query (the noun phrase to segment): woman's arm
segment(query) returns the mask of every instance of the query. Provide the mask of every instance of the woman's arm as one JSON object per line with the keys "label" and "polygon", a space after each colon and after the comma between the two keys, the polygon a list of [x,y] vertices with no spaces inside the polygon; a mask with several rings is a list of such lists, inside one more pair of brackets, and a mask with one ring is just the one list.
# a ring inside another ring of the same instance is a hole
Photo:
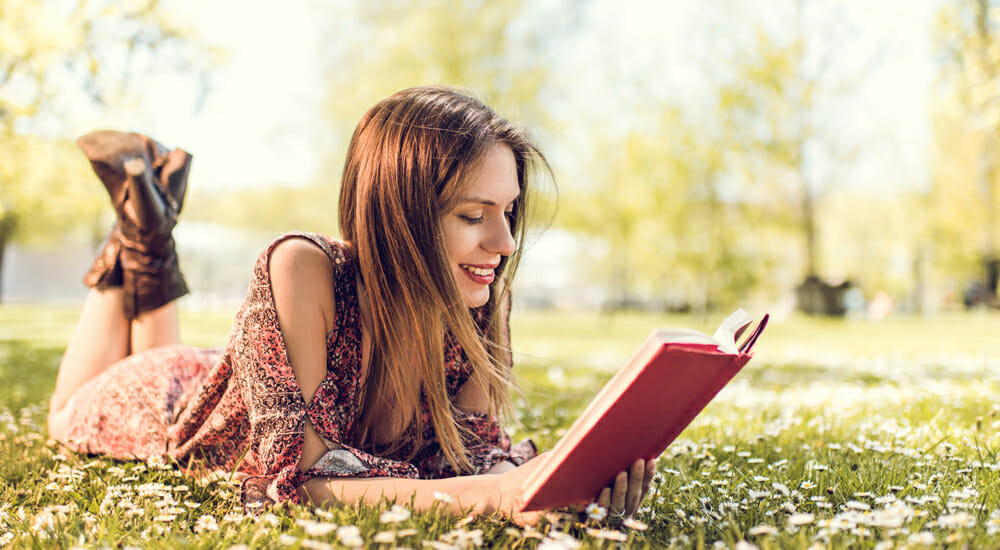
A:
{"label": "woman's arm", "polygon": [[[272,252],[269,265],[272,289],[279,324],[289,361],[307,406],[327,373],[326,338],[333,326],[335,303],[332,280],[333,272],[329,257],[315,245],[304,239],[290,239],[279,244]],[[305,471],[319,460],[328,450],[306,415],[305,433],[301,458],[298,464],[299,469]]]}
{"label": "woman's arm", "polygon": [[501,514],[521,525],[534,524],[543,516],[541,512],[520,512],[523,502],[523,484],[540,462],[533,460],[500,475],[473,475],[439,479],[371,478],[367,479],[349,478],[315,478],[304,483],[299,490],[304,502],[311,502],[318,505],[363,502],[372,506],[380,504],[384,499],[393,502],[411,503],[415,511],[446,510],[455,515],[470,513],[477,515]]}
{"label": "woman's arm", "polygon": [[[306,403],[310,403],[319,385],[327,374],[326,337],[332,327],[335,311],[331,280],[333,275],[329,260],[320,249],[303,239],[291,239],[278,245],[272,253],[269,266],[272,287],[278,319],[290,363]],[[500,480],[494,476],[481,475],[432,480],[411,480],[391,478],[318,478],[305,482],[299,494],[315,502],[334,501],[348,502],[369,501],[373,504],[383,498],[416,497],[419,509],[431,509],[435,494],[450,494],[454,510],[474,509],[491,512],[499,510],[501,495],[510,492],[510,480]],[[329,451],[307,417],[302,455],[298,464],[299,470],[306,471]],[[466,392],[459,406],[466,410],[478,412],[488,410],[480,384],[474,383],[465,386],[473,392]],[[497,474],[514,470],[513,463],[500,463],[489,472]],[[502,481],[506,481],[507,491],[501,489]]]}
{"label": "woman's arm", "polygon": [[[474,475],[450,478],[421,480],[390,478],[315,478],[304,483],[298,491],[304,502],[311,502],[318,505],[362,502],[374,506],[384,501],[412,503],[414,510],[427,511],[435,508],[448,510],[454,514],[501,514],[522,525],[536,523],[543,515],[539,512],[521,512],[524,495],[522,487],[540,461],[533,460],[498,475]],[[636,512],[649,489],[656,467],[656,460],[636,460],[628,471],[619,473],[611,486],[604,489],[595,499],[598,504],[613,513],[631,516]]]}
{"label": "woman's arm", "polygon": [[[288,358],[306,403],[310,402],[327,373],[326,338],[333,326],[335,308],[330,261],[322,250],[304,239],[290,239],[277,245],[270,256],[269,270],[276,311]],[[534,523],[540,516],[535,513],[520,513],[523,483],[538,462],[530,461],[518,468],[506,461],[495,465],[488,474],[424,480],[392,478],[314,478],[305,482],[298,490],[300,497],[317,504],[338,502],[378,504],[383,498],[413,503],[416,510],[429,510],[436,506],[446,506],[456,513],[471,512],[483,514],[501,513],[520,523]],[[649,486],[653,471],[633,466],[632,471],[620,473],[614,484],[597,497],[600,504],[627,513],[633,513]],[[314,429],[306,415],[302,454],[297,467],[305,472],[330,450]],[[470,379],[458,397],[456,405],[465,411],[480,412],[488,410],[482,384]],[[450,502],[438,501],[441,494],[450,496]]]}

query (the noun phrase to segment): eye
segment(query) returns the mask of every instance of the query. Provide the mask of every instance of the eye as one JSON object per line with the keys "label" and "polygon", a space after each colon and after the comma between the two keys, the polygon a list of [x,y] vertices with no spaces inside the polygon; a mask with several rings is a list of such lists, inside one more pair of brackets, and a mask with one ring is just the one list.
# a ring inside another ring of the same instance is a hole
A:
{"label": "eye", "polygon": [[466,222],[474,225],[483,223],[483,216],[460,215],[459,217]]}

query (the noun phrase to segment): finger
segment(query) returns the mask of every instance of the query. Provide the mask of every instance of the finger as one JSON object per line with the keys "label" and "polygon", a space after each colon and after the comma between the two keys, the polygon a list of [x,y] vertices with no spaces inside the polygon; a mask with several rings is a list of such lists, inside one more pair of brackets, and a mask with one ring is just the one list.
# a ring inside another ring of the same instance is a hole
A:
{"label": "finger", "polygon": [[597,501],[598,505],[606,509],[610,507],[611,501],[611,495],[612,491],[610,487],[605,487],[601,492]]}
{"label": "finger", "polygon": [[637,510],[643,495],[643,486],[645,465],[645,461],[640,459],[635,461],[630,469],[628,480],[625,508],[622,510],[625,514],[631,516]]}
{"label": "finger", "polygon": [[529,526],[536,526],[543,517],[542,512],[535,512],[520,512],[513,514],[511,518],[517,525],[522,527]]}
{"label": "finger", "polygon": [[612,491],[611,504],[611,508],[617,513],[623,513],[625,510],[629,481],[629,477],[627,472],[620,472],[616,477]]}
{"label": "finger", "polygon": [[646,462],[645,469],[645,475],[643,481],[643,495],[647,494],[651,486],[652,482],[657,470],[657,464],[656,459],[651,459]]}

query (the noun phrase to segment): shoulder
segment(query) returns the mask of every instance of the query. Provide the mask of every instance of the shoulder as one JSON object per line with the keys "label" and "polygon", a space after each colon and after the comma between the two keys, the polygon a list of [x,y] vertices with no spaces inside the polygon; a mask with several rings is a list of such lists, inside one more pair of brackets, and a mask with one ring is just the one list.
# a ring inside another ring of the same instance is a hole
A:
{"label": "shoulder", "polygon": [[327,257],[330,262],[336,265],[344,265],[350,257],[350,248],[349,244],[319,233],[303,232],[295,231],[286,233],[271,241],[261,255],[261,260],[267,261],[276,249],[289,242],[309,243]]}
{"label": "shoulder", "polygon": [[293,236],[276,241],[269,249],[268,270],[276,307],[280,317],[284,313],[310,311],[323,317],[326,325],[332,326],[334,307],[334,264],[328,250],[324,250],[315,240]]}
{"label": "shoulder", "polygon": [[275,244],[270,253],[269,268],[273,278],[276,274],[294,277],[307,277],[311,275],[332,274],[333,269],[328,254],[314,243],[302,238],[289,238]]}

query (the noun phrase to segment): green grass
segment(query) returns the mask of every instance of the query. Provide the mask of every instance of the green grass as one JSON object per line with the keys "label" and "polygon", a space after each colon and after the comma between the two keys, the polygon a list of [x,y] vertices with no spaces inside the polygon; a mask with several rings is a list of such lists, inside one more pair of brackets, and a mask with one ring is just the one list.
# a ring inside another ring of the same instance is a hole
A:
{"label": "green grass", "polygon": [[[662,456],[654,489],[638,518],[649,528],[641,530],[564,518],[533,533],[489,517],[469,522],[435,513],[412,514],[396,523],[379,509],[346,507],[320,511],[290,506],[253,519],[240,513],[238,487],[224,479],[198,479],[160,463],[118,462],[65,452],[46,438],[43,408],[52,387],[61,352],[75,321],[76,311],[24,306],[0,308],[0,547],[153,547],[225,548],[229,546],[315,548],[361,543],[374,547],[469,547],[479,540],[486,546],[527,548],[574,541],[588,549],[621,546],[703,548],[751,544],[761,548],[860,547],[1000,547],[1000,405],[1000,355],[994,350],[1000,317],[983,314],[889,319],[881,323],[793,318],[774,323],[758,343],[757,356]],[[721,319],[630,314],[604,316],[561,313],[521,313],[513,321],[518,380],[517,413],[510,425],[516,439],[531,437],[544,449],[556,441],[611,373],[655,326],[689,326],[709,331]],[[194,345],[224,345],[231,321],[229,313],[192,313],[183,315],[183,340]],[[600,537],[625,537],[624,544]]]}

